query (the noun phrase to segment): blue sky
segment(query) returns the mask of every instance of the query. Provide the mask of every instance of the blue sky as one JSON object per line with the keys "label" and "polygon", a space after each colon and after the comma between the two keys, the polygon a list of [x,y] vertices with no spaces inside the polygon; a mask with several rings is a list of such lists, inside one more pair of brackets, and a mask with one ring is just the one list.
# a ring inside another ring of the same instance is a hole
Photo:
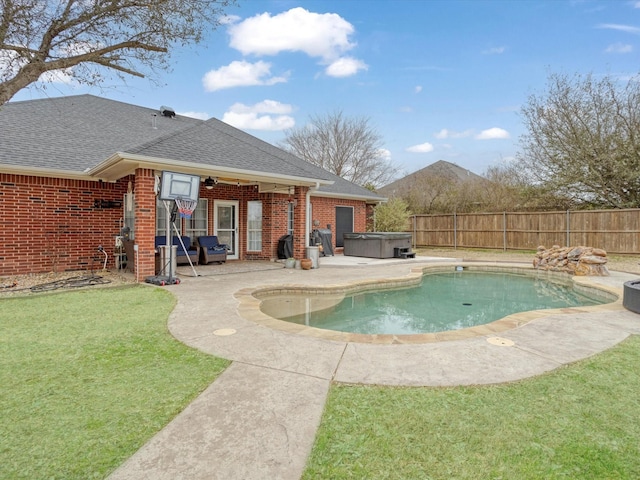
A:
{"label": "blue sky", "polygon": [[33,89],[20,92],[13,100],[84,93],[88,93],[153,108],[166,104],[180,113],[204,118],[217,117],[275,145],[283,139],[285,128],[304,126],[312,115],[323,115],[340,109],[347,116],[367,117],[382,138],[385,151],[400,177],[440,160],[447,160],[480,174],[489,166],[512,160],[518,150],[518,141],[523,129],[518,112],[531,93],[543,93],[549,73],[609,75],[624,82],[639,73],[640,31],[640,0],[559,0],[539,1],[517,0],[310,0],[238,0],[238,5],[228,9],[225,24],[208,36],[204,45],[177,50],[173,56],[173,73],[161,75],[163,86],[155,86],[146,80],[130,79],[126,85],[111,83],[103,90],[61,84],[49,85],[44,92]]}

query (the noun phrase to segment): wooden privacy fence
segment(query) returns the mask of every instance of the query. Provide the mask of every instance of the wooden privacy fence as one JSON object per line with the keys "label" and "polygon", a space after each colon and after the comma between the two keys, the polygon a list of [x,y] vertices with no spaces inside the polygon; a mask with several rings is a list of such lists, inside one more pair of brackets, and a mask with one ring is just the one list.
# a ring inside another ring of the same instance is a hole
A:
{"label": "wooden privacy fence", "polygon": [[548,212],[481,213],[430,215],[415,215],[410,218],[415,247],[436,246],[440,247],[533,250],[542,245],[548,248],[554,245],[565,246],[584,245],[603,249],[610,253],[629,254],[640,254],[640,209]]}

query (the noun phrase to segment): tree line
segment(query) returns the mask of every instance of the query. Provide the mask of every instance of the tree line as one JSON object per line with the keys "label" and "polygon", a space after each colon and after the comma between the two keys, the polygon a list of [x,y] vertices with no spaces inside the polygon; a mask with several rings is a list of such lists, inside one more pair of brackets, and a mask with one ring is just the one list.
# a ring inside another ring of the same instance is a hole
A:
{"label": "tree line", "polygon": [[425,174],[414,179],[410,185],[395,194],[394,204],[383,208],[403,212],[414,214],[462,213],[481,212],[636,208],[640,206],[640,77],[634,77],[625,81],[609,76],[550,74],[545,92],[530,95],[520,112],[526,133],[519,140],[520,149],[514,161],[506,162],[488,168],[481,177],[465,182],[452,175],[440,174]]}

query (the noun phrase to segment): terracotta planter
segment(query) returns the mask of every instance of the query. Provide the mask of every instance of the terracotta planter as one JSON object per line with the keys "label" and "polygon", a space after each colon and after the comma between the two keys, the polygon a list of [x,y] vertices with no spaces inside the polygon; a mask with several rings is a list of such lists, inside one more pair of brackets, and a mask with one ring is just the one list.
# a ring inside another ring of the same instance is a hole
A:
{"label": "terracotta planter", "polygon": [[312,260],[308,258],[305,258],[301,260],[300,264],[302,269],[304,270],[308,270],[312,268]]}

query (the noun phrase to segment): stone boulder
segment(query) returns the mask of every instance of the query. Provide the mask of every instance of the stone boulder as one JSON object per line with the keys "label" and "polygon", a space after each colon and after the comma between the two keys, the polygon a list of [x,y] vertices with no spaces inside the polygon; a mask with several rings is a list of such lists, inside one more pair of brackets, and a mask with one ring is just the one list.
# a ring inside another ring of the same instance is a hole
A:
{"label": "stone boulder", "polygon": [[549,249],[543,246],[539,246],[533,261],[534,268],[541,270],[546,270],[564,272],[574,275],[581,276],[608,276],[609,272],[606,266],[607,260],[607,252],[601,249],[583,246],[571,247],[562,247],[555,245]]}

